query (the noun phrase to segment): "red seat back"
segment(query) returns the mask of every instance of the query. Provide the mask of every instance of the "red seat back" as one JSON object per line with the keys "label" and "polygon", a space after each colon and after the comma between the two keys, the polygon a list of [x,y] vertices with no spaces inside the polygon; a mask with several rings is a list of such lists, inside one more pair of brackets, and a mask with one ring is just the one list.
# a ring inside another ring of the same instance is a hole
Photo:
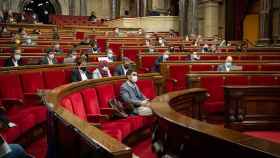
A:
{"label": "red seat back", "polygon": [[141,58],[142,62],[141,60],[142,64],[141,67],[144,68],[148,68],[150,71],[154,65],[155,62],[158,57],[159,56],[144,56]]}
{"label": "red seat back", "polygon": [[3,74],[1,75],[0,76],[0,95],[1,99],[5,99],[22,100],[23,98],[23,92],[19,76],[17,75],[19,74]]}
{"label": "red seat back", "polygon": [[73,113],[72,103],[70,99],[67,97],[63,98],[60,102],[61,106],[62,106],[66,109]]}
{"label": "red seat back", "polygon": [[55,88],[59,86],[67,83],[65,76],[65,74],[63,70],[49,70],[44,72],[44,76],[45,88],[50,89],[51,89]]}
{"label": "red seat back", "polygon": [[146,80],[139,80],[137,83],[138,86],[141,91],[145,96],[151,100],[155,98],[156,96],[156,91],[155,89],[153,80],[148,80],[148,79]]}
{"label": "red seat back", "polygon": [[136,62],[137,60],[137,56],[138,52],[139,52],[137,48],[133,49],[124,49],[123,54],[124,57],[127,57],[131,60]]}
{"label": "red seat back", "polygon": [[109,107],[108,102],[112,99],[116,97],[115,94],[113,85],[109,84],[103,84],[105,85],[100,85],[95,87],[98,95],[100,106],[102,108],[107,108]]}
{"label": "red seat back", "polygon": [[209,64],[210,65],[206,64],[192,64],[191,67],[191,71],[214,71],[214,66],[213,66]]}
{"label": "red seat back", "polygon": [[222,76],[209,76],[207,77],[201,77],[201,87],[207,89],[209,94],[210,94],[209,98],[207,100],[208,102],[215,101],[223,101],[224,99],[224,91],[223,87],[224,83],[224,80]]}
{"label": "red seat back", "polygon": [[87,89],[83,89],[81,92],[84,102],[86,113],[89,114],[97,115],[100,114],[100,110],[99,106],[98,97],[95,89],[93,88],[85,88]]}
{"label": "red seat back", "polygon": [[177,83],[176,81],[174,88],[173,86],[173,90],[181,90],[187,88],[186,82],[186,78],[185,76],[189,71],[189,66],[187,65],[171,65],[169,69],[169,78],[177,80]]}
{"label": "red seat back", "polygon": [[261,70],[262,71],[280,71],[280,64],[263,64]]}
{"label": "red seat back", "polygon": [[25,93],[27,93],[36,94],[38,89],[43,89],[45,88],[43,79],[43,75],[42,72],[28,72],[30,73],[25,73],[21,74],[21,79],[23,87],[24,94]]}
{"label": "red seat back", "polygon": [[120,95],[120,89],[121,85],[126,81],[124,80],[120,81],[116,81],[114,84],[114,88],[116,96],[119,97]]}
{"label": "red seat back", "polygon": [[74,114],[75,114],[80,118],[83,120],[87,120],[86,112],[85,111],[85,107],[83,101],[83,99],[80,93],[78,92],[76,92],[70,95],[69,96],[70,99],[72,103],[72,106]]}

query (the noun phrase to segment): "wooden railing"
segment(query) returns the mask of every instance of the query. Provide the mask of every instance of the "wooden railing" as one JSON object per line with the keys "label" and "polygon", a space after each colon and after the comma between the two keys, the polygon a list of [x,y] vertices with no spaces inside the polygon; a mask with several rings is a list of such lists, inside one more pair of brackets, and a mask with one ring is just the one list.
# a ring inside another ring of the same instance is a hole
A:
{"label": "wooden railing", "polygon": [[[249,157],[260,158],[265,157],[269,158],[280,157],[280,144],[278,144],[249,136],[243,134],[229,129],[199,121],[198,119],[193,118],[188,114],[184,113],[182,114],[180,109],[190,109],[187,107],[192,107],[196,105],[193,101],[200,97],[200,102],[206,97],[201,97],[206,95],[206,89],[189,89],[170,93],[159,96],[152,101],[151,106],[155,114],[158,119],[158,123],[154,131],[155,136],[154,139],[154,145],[160,155],[175,155],[179,157],[196,157],[200,158],[207,157],[225,157],[229,158],[244,157]],[[177,99],[184,101],[178,103]]]}

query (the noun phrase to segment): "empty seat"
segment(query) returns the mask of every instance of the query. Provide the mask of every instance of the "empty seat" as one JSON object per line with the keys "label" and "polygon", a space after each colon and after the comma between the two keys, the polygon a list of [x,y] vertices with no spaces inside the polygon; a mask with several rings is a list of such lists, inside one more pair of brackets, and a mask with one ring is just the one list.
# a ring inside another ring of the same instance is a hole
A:
{"label": "empty seat", "polygon": [[103,84],[105,85],[100,85],[95,87],[98,95],[98,98],[100,105],[101,108],[108,108],[109,106],[109,104],[108,104],[111,99],[116,98],[114,91],[114,89],[113,85],[109,84]]}
{"label": "empty seat", "polygon": [[205,103],[203,107],[206,111],[206,112],[211,113],[222,112],[224,107],[224,91],[223,89],[224,81],[222,76],[209,76],[207,77],[202,77],[201,80],[201,86],[202,88],[206,88],[209,94],[209,96]]}
{"label": "empty seat", "polygon": [[9,73],[0,75],[0,94],[1,100],[17,100],[21,102],[23,101],[24,95],[23,97],[23,92],[19,76],[17,76],[19,75],[14,73],[8,74]]}
{"label": "empty seat", "polygon": [[249,81],[248,82],[248,77],[246,76],[227,76],[225,80],[225,85],[248,85]]}
{"label": "empty seat", "polygon": [[55,88],[59,86],[67,83],[65,76],[65,74],[63,70],[62,69],[60,70],[51,70],[45,71],[43,72],[44,76],[45,88],[50,89],[51,89]]}
{"label": "empty seat", "polygon": [[185,89],[188,87],[187,84],[185,75],[189,72],[189,66],[187,65],[171,65],[169,68],[169,76],[166,82],[166,87],[167,91],[173,91]]}
{"label": "empty seat", "polygon": [[278,78],[277,78],[274,76],[252,76],[250,80],[250,85],[278,85]]}
{"label": "empty seat", "polygon": [[140,90],[145,96],[151,100],[155,98],[156,96],[156,94],[153,80],[139,80],[137,83],[138,86]]}

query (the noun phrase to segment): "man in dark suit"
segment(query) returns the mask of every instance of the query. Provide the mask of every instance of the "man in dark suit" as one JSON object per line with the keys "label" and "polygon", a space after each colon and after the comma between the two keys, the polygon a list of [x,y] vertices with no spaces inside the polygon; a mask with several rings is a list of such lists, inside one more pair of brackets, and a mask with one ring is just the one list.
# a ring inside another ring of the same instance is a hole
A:
{"label": "man in dark suit", "polygon": [[114,76],[121,76],[126,75],[126,74],[129,68],[130,70],[131,68],[131,62],[129,58],[125,57],[123,59],[123,63],[117,66],[114,71]]}
{"label": "man in dark suit", "polygon": [[158,72],[160,72],[160,63],[167,61],[169,57],[169,51],[165,51],[164,54],[159,57],[155,62],[153,69],[153,71]]}
{"label": "man in dark suit", "polygon": [[231,71],[233,66],[235,66],[231,63],[233,62],[233,58],[231,56],[227,56],[226,61],[225,59],[225,63],[222,64],[218,66],[218,67],[217,71],[222,72],[230,72]]}
{"label": "man in dark suit", "polygon": [[5,62],[5,65],[3,66],[8,67],[16,67],[21,66],[23,65],[21,57],[21,50],[20,48],[16,48],[11,55]]}
{"label": "man in dark suit", "polygon": [[57,61],[55,57],[55,53],[56,53],[53,49],[49,49],[48,51],[47,49],[47,55],[43,57],[40,63],[42,65],[50,65],[57,64]]}
{"label": "man in dark suit", "polygon": [[76,68],[74,68],[71,74],[71,81],[74,82],[82,81],[87,80],[92,78],[92,73],[90,73],[87,69],[85,61],[84,63],[82,59],[77,59],[76,62]]}

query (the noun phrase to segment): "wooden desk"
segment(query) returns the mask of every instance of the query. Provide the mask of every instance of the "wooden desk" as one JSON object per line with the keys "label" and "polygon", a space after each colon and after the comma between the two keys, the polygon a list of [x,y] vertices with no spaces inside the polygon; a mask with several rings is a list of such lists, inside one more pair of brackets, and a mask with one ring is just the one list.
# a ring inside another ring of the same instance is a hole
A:
{"label": "wooden desk", "polygon": [[[255,158],[273,158],[280,157],[280,144],[273,143],[268,141],[248,136],[236,131],[224,128],[220,126],[212,125],[192,118],[188,115],[182,114],[176,107],[185,105],[185,109],[190,105],[194,105],[192,101],[206,94],[206,89],[189,89],[186,90],[169,93],[159,96],[152,101],[151,106],[155,115],[158,119],[157,125],[155,128],[155,142],[164,149],[161,155],[168,153],[176,155],[179,157],[195,157],[200,158],[213,157],[236,158],[240,157]],[[175,101],[180,98],[179,100],[184,100],[182,103]],[[178,102],[174,105],[174,101]]]}

